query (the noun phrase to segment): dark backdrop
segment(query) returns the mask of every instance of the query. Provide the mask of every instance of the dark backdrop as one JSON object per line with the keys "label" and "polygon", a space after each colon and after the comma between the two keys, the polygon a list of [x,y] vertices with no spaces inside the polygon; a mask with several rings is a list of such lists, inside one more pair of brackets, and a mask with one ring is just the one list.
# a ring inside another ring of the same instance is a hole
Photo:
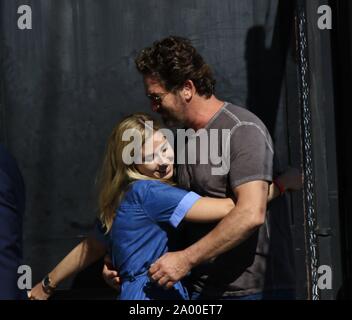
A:
{"label": "dark backdrop", "polygon": [[[106,140],[112,128],[122,116],[138,111],[149,111],[149,103],[145,97],[141,79],[135,70],[134,59],[138,51],[156,40],[171,34],[188,37],[213,68],[217,82],[217,94],[220,98],[249,108],[264,120],[274,138],[276,153],[276,172],[283,169],[291,162],[290,153],[299,162],[299,140],[290,137],[288,128],[298,131],[298,121],[288,121],[285,73],[284,63],[287,55],[293,65],[292,54],[286,51],[291,34],[289,28],[292,12],[289,1],[267,0],[184,0],[174,1],[152,0],[145,1],[101,0],[1,0],[1,38],[2,56],[1,62],[2,96],[0,119],[1,126],[0,137],[17,158],[26,181],[28,199],[24,233],[25,245],[25,262],[33,268],[35,282],[90,230],[96,211],[94,183]],[[23,4],[31,5],[33,15],[33,30],[19,30],[17,26],[17,7]],[[295,80],[294,66],[291,73],[291,82]],[[296,250],[303,250],[300,245],[296,244]]]}

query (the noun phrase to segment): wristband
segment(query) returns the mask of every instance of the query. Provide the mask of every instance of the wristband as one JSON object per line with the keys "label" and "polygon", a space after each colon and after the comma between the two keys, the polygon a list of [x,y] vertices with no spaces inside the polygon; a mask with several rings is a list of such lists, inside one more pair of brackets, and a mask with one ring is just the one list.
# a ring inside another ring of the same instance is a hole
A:
{"label": "wristband", "polygon": [[46,294],[50,295],[55,291],[56,287],[56,286],[53,285],[51,280],[48,274],[42,281],[42,286],[43,290]]}

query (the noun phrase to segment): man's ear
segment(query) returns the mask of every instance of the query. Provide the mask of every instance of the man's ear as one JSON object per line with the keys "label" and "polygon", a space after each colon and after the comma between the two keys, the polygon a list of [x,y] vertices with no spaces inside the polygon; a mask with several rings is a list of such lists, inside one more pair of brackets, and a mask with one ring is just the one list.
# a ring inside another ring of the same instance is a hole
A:
{"label": "man's ear", "polygon": [[192,99],[196,92],[196,89],[192,80],[187,80],[184,84],[182,91],[183,98],[188,102]]}

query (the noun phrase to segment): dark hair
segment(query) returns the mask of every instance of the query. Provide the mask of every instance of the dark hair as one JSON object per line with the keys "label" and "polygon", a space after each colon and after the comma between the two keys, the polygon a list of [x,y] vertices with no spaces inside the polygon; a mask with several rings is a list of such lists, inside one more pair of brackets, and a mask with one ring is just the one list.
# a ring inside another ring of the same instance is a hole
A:
{"label": "dark hair", "polygon": [[142,50],[135,60],[136,66],[139,72],[146,76],[153,76],[169,91],[173,91],[181,88],[187,80],[192,80],[199,95],[209,97],[214,93],[215,83],[210,67],[206,64],[201,56],[191,44],[189,40],[184,38],[173,36],[168,37],[153,43],[153,45]]}

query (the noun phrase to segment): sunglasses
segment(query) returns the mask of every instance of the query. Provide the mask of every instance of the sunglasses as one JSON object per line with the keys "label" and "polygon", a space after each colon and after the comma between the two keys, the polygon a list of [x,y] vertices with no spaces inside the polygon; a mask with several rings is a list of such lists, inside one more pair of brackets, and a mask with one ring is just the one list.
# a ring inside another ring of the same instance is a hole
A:
{"label": "sunglasses", "polygon": [[161,104],[163,99],[168,93],[160,93],[156,94],[147,94],[147,96],[150,100],[152,104],[153,108],[153,111],[155,111],[159,108]]}

